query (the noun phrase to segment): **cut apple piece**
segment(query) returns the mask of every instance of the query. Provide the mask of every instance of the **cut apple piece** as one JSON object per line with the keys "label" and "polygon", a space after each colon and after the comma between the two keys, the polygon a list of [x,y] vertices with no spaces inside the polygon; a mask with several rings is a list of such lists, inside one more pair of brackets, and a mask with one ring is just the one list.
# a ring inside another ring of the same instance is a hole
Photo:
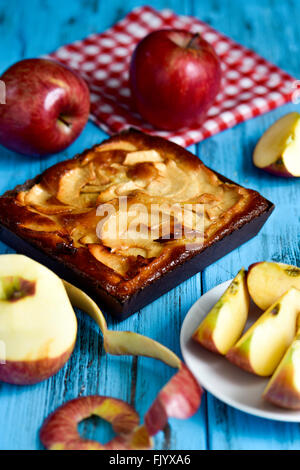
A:
{"label": "cut apple piece", "polygon": [[256,305],[263,310],[265,310],[271,306],[279,297],[291,287],[294,287],[300,290],[300,268],[294,266],[281,263],[269,262],[261,262],[251,265],[248,270],[247,284],[250,295]]}
{"label": "cut apple piece", "polygon": [[282,296],[257,320],[234,346],[229,351],[226,356],[230,361],[245,370],[261,376],[270,376],[274,371],[286,350],[292,342],[296,332],[297,326],[297,318],[300,312],[300,290],[291,288]]}
{"label": "cut apple piece", "polygon": [[57,224],[52,218],[33,212],[32,212],[25,218],[24,222],[20,223],[19,225],[29,230],[40,232],[56,232],[61,233],[61,231],[62,227]]}
{"label": "cut apple piece", "polygon": [[54,198],[48,190],[40,184],[35,184],[29,191],[19,194],[24,194],[24,198],[23,202],[24,204],[32,207],[38,211],[43,214],[56,214],[70,212],[73,210],[73,207],[64,205]]}
{"label": "cut apple piece", "polygon": [[84,157],[82,161],[82,165],[85,165],[89,163],[94,159],[97,158],[100,152],[118,150],[130,151],[134,151],[138,148],[133,144],[127,141],[124,141],[120,140],[120,141],[104,143],[95,148],[95,152],[90,152]]}
{"label": "cut apple piece", "polygon": [[111,150],[117,150],[132,151],[137,150],[136,146],[130,142],[125,140],[120,140],[120,141],[104,143],[100,145],[96,148],[96,151],[99,152]]}
{"label": "cut apple piece", "polygon": [[249,308],[249,295],[247,291],[245,269],[242,268],[232,282],[225,292],[204,319],[192,336],[195,341],[199,343],[207,349],[220,354],[225,355],[241,336],[247,320]]}
{"label": "cut apple piece", "polygon": [[163,162],[163,158],[160,155],[156,150],[143,150],[141,151],[131,152],[127,154],[125,159],[124,161],[124,165],[135,165],[139,163],[148,162]]}
{"label": "cut apple piece", "polygon": [[126,276],[125,275],[129,268],[128,258],[114,253],[109,252],[108,249],[98,244],[88,244],[88,248],[90,252],[96,259],[122,276]]}
{"label": "cut apple piece", "polygon": [[82,188],[91,178],[90,168],[88,167],[80,168],[82,167],[75,167],[66,172],[62,175],[60,177],[57,190],[56,198],[61,202],[65,204],[70,205],[77,207],[87,207],[87,202],[84,197],[84,195],[80,198],[80,192]]}
{"label": "cut apple piece", "polygon": [[263,398],[276,405],[284,408],[300,410],[300,331],[298,331],[297,335],[278,366],[268,384],[263,394]]}
{"label": "cut apple piece", "polygon": [[2,352],[6,356],[0,358],[0,381],[16,384],[33,384],[52,376],[64,365],[72,352],[75,343],[77,331],[77,321],[62,281],[50,270],[38,263],[22,255],[13,254],[1,256],[0,267],[0,342],[5,345]]}
{"label": "cut apple piece", "polygon": [[275,175],[287,177],[300,177],[300,114],[296,112],[291,112],[278,120],[265,132],[256,145],[253,156],[253,161],[255,166],[263,169]]}

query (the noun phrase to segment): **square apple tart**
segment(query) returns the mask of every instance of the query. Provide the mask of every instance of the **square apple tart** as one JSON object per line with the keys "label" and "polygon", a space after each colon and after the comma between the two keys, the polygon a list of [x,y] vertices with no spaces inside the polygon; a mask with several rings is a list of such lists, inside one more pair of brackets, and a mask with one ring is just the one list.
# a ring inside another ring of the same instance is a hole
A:
{"label": "square apple tart", "polygon": [[14,248],[45,264],[67,280],[84,289],[104,306],[107,312],[123,318],[133,313],[249,239],[257,233],[272,211],[273,205],[257,192],[238,185],[207,168],[197,157],[174,143],[130,129],[113,137],[73,158],[50,167],[40,175],[0,197],[0,238]]}

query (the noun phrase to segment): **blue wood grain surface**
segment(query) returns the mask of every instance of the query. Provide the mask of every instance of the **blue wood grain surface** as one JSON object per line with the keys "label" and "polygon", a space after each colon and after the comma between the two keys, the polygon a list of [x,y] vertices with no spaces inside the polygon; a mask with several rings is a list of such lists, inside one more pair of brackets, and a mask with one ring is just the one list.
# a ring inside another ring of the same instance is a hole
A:
{"label": "blue wood grain surface", "polygon": [[[110,328],[131,330],[150,336],[180,354],[179,337],[182,322],[188,310],[202,293],[235,275],[239,268],[260,260],[275,260],[300,265],[299,236],[299,211],[300,189],[299,180],[285,180],[270,176],[252,167],[251,156],[255,143],[265,129],[278,117],[299,107],[291,104],[237,126],[190,148],[209,166],[243,185],[257,190],[276,204],[276,210],[257,237],[184,283],[120,324],[109,321]],[[20,387],[0,383],[0,449],[42,449],[37,433],[45,417],[58,406],[69,399],[85,394],[103,394],[121,398],[133,404],[142,417],[159,390],[175,371],[151,359],[122,357],[110,357],[104,354],[101,336],[96,326],[82,313],[78,311],[79,331],[76,348],[70,360],[56,376],[36,386]],[[50,52],[65,43],[82,38],[91,33],[104,31],[141,2],[130,0],[23,0],[0,0],[0,72],[17,60]],[[254,50],[298,78],[300,73],[300,39],[299,18],[300,2],[296,0],[282,1],[263,0],[242,2],[238,0],[156,0],[147,3],[158,9],[168,7],[180,14],[191,14],[207,22],[217,29]],[[300,449],[300,425],[283,423],[256,418],[227,406],[209,394],[205,394],[201,407],[195,416],[186,421],[170,420],[169,426],[155,437],[155,449]],[[31,159],[0,148],[0,193],[30,178],[56,162],[70,157],[104,138],[105,134],[90,122],[75,143],[62,153],[45,159]],[[80,431],[85,437],[105,442],[113,435],[109,425],[90,420],[80,424]],[[6,245],[0,244],[0,253],[13,252]]]}

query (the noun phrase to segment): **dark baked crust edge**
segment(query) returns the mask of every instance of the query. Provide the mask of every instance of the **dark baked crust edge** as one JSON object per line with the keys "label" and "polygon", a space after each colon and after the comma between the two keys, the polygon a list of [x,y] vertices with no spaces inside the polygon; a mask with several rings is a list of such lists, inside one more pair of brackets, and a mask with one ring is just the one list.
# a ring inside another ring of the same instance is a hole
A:
{"label": "dark baked crust edge", "polygon": [[[274,206],[270,202],[261,196],[257,191],[249,190],[252,194],[251,201],[242,213],[237,214],[230,222],[222,227],[215,233],[214,237],[204,244],[200,250],[194,251],[184,251],[179,246],[158,270],[152,273],[149,277],[129,291],[118,289],[118,286],[107,285],[88,273],[86,269],[80,263],[72,262],[75,253],[69,252],[64,246],[54,249],[45,245],[43,240],[33,239],[27,236],[18,226],[16,221],[9,216],[3,218],[1,212],[2,207],[1,202],[5,199],[13,199],[19,192],[27,190],[40,181],[42,173],[11,190],[7,191],[4,195],[0,197],[0,221],[2,225],[17,235],[27,243],[35,248],[41,250],[57,262],[61,263],[81,277],[86,282],[90,283],[92,289],[99,290],[115,298],[118,302],[122,304],[126,302],[140,290],[151,284],[168,272],[176,268],[195,256],[206,250],[207,248],[228,236],[264,213],[270,210]],[[150,136],[134,129],[130,129],[103,141],[102,144],[108,142],[120,140],[124,139],[136,143],[136,139],[141,139],[141,141],[153,148],[163,148],[168,151],[175,153],[185,160],[188,160],[190,165],[194,161],[198,166],[199,162],[199,158],[192,154],[178,145],[161,138]],[[75,156],[74,159],[80,159],[100,144],[98,144]],[[236,184],[222,175],[214,172],[222,181]],[[94,258],[93,262],[98,263]]]}

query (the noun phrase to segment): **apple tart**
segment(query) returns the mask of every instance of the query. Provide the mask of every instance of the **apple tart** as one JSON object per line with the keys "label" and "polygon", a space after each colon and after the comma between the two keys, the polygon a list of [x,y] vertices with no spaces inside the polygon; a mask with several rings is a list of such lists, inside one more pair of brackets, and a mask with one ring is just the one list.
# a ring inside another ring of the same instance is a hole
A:
{"label": "apple tart", "polygon": [[105,302],[110,312],[124,318],[255,235],[271,212],[273,206],[257,192],[235,184],[206,167],[197,157],[174,143],[133,130],[129,130],[113,137],[73,158],[56,164],[34,179],[4,194],[0,199],[1,238],[16,249],[32,256],[50,267],[70,281],[84,288],[91,294]]}

